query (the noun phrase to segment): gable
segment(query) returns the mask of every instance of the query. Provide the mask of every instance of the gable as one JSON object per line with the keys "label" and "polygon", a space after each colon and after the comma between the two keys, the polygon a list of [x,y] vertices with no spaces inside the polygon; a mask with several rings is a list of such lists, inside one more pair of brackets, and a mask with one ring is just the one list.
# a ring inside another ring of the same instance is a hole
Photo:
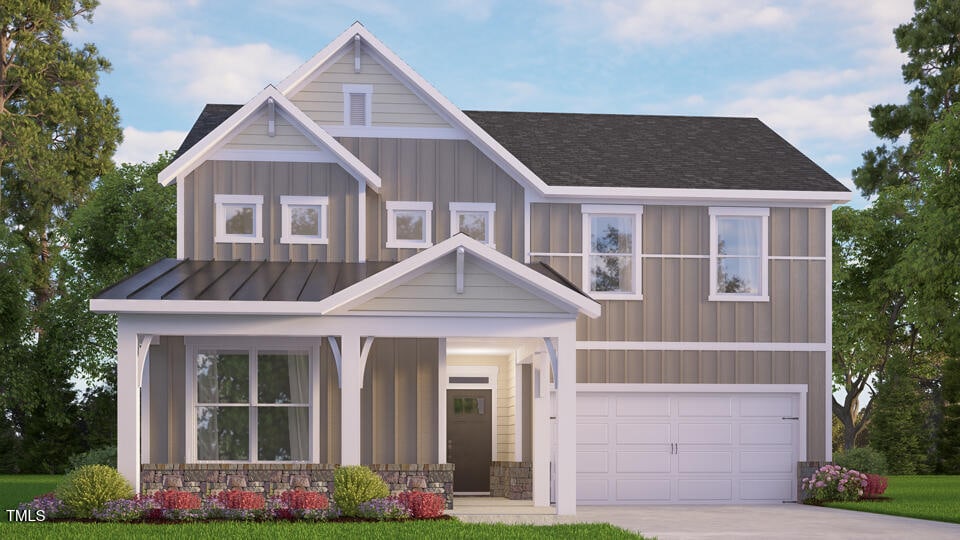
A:
{"label": "gable", "polygon": [[321,151],[320,147],[315,143],[307,138],[301,130],[290,122],[282,112],[278,111],[275,117],[274,135],[269,135],[267,113],[264,111],[254,117],[247,123],[238,127],[228,138],[224,148],[231,150],[257,150],[264,149],[298,151]]}
{"label": "gable", "polygon": [[464,254],[463,293],[457,293],[457,266],[455,253],[451,253],[433,262],[423,272],[350,308],[349,312],[391,312],[508,313],[567,314],[571,312],[548,301],[512,280],[506,278],[471,254]]}
{"label": "gable", "polygon": [[299,107],[309,117],[321,126],[335,125],[344,126],[344,84],[372,86],[371,105],[371,125],[390,127],[447,128],[451,126],[368,53],[363,51],[360,56],[360,72],[355,71],[355,55],[352,46],[347,46],[336,61],[325,70],[317,72],[312,79],[291,97],[291,101]]}

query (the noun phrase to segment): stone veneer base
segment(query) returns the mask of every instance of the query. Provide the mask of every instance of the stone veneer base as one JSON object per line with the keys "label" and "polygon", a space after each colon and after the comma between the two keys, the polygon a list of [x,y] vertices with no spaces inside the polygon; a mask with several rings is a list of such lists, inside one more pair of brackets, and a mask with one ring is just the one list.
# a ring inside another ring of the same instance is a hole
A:
{"label": "stone veneer base", "polygon": [[490,467],[490,497],[503,497],[513,500],[532,500],[532,462],[492,461]]}
{"label": "stone veneer base", "polygon": [[[292,489],[301,489],[330,494],[334,491],[334,471],[340,465],[332,464],[290,463],[265,464],[145,464],[141,466],[141,491],[149,496],[160,490],[172,488],[205,495],[227,489],[238,489],[262,493],[266,496]],[[421,491],[441,494],[445,498],[447,509],[453,509],[453,464],[375,464],[366,466],[378,474],[386,482],[392,494],[410,490],[418,484],[427,486]]]}

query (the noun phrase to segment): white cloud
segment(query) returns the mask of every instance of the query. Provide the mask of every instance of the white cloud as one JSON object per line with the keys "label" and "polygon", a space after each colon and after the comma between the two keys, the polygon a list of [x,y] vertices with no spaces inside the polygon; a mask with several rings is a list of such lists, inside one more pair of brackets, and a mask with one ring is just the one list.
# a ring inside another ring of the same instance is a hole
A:
{"label": "white cloud", "polygon": [[468,20],[475,21],[484,21],[490,18],[496,0],[439,0],[439,6],[445,11],[458,14]]}
{"label": "white cloud", "polygon": [[184,4],[194,6],[196,2],[183,2],[167,0],[102,0],[96,11],[95,20],[103,19],[104,22],[127,23],[134,21],[156,20],[158,18],[177,14]]}
{"label": "white cloud", "polygon": [[149,26],[145,26],[132,29],[127,35],[130,41],[138,46],[145,46],[149,47],[169,44],[174,41],[174,34],[166,29]]}
{"label": "white cloud", "polygon": [[859,93],[846,95],[827,95],[816,97],[788,96],[753,96],[735,100],[722,106],[718,112],[724,115],[757,117],[790,141],[857,140],[868,134],[869,113],[867,108],[875,102],[874,96],[868,93]]}
{"label": "white cloud", "polygon": [[232,46],[219,46],[207,43],[191,49],[182,50],[174,54],[163,64],[179,89],[173,93],[183,99],[204,102],[229,103],[245,103],[268,84],[275,84],[295,70],[303,62],[300,58],[272,47],[264,43],[255,43]]}
{"label": "white cloud", "polygon": [[744,30],[761,28],[769,29],[792,24],[794,17],[788,8],[779,6],[771,0],[713,0],[706,2],[695,0],[604,0],[599,2],[588,0],[555,0],[560,6],[559,21],[566,30],[595,31],[623,45],[659,44],[698,40],[714,36],[736,33]]}
{"label": "white cloud", "polygon": [[143,131],[128,125],[123,131],[124,139],[113,159],[115,163],[128,163],[153,162],[161,152],[169,150],[176,150],[182,142],[186,135],[186,131]]}

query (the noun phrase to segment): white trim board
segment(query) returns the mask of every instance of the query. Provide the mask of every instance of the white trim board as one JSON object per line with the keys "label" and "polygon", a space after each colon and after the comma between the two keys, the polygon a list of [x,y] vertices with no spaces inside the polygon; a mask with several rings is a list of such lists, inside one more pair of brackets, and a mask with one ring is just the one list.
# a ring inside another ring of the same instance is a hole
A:
{"label": "white trim board", "polygon": [[803,384],[669,384],[620,383],[577,383],[576,392],[638,392],[661,393],[794,393],[806,395],[808,391],[808,385]]}
{"label": "white trim board", "polygon": [[761,342],[690,342],[668,341],[576,341],[577,350],[612,350],[619,351],[628,350],[671,351],[744,351],[785,352],[828,352],[830,343]]}

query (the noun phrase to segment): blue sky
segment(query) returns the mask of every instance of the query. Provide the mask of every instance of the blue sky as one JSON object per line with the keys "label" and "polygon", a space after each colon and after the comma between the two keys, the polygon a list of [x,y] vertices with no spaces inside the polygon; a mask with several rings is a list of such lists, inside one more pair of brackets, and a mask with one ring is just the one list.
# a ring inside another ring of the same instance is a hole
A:
{"label": "blue sky", "polygon": [[116,100],[126,138],[115,159],[130,162],[154,159],[160,151],[177,147],[205,103],[245,103],[267,84],[277,83],[357,19],[461,109],[730,116],[752,116],[762,120],[846,184],[863,151],[877,144],[868,127],[870,105],[902,102],[907,94],[899,68],[906,58],[896,50],[891,29],[912,17],[912,1],[902,0],[424,0],[407,2],[380,0],[283,0],[252,2],[205,0],[103,0],[91,24],[82,23],[72,40],[94,42],[114,66],[102,79],[100,91]]}

